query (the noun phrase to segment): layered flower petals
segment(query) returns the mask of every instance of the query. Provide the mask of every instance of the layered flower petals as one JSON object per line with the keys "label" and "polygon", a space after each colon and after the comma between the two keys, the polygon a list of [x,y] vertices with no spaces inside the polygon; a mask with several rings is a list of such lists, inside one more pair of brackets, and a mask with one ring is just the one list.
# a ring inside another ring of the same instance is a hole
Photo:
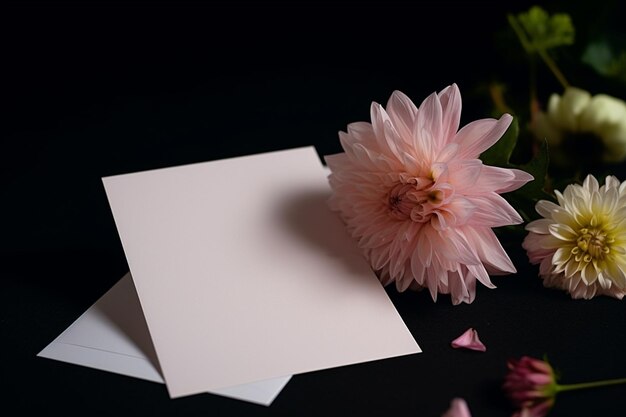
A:
{"label": "layered flower petals", "polygon": [[554,372],[552,368],[547,362],[526,356],[519,359],[513,359],[507,362],[508,371],[503,385],[503,389],[514,405],[520,409],[514,416],[525,417],[523,416],[541,417],[545,416],[554,404],[557,388],[556,380]]}
{"label": "layered flower petals", "polygon": [[532,264],[540,264],[539,273],[545,286],[563,289],[571,294],[573,298],[590,299],[597,295],[606,295],[622,299],[626,293],[626,202],[626,186],[614,177],[606,177],[605,185],[600,186],[595,177],[589,175],[581,185],[569,185],[563,193],[556,192],[559,204],[543,200],[538,202],[536,206],[537,211],[543,218],[530,223],[525,227],[529,233],[523,243]]}
{"label": "layered flower petals", "polygon": [[329,180],[333,192],[329,207],[339,212],[348,229],[385,285],[395,282],[398,291],[427,287],[435,301],[438,293],[451,294],[453,304],[472,302],[475,297],[476,281],[493,288],[488,273],[509,273],[515,269],[490,228],[518,223],[522,219],[498,193],[516,189],[533,178],[521,171],[485,166],[478,158],[479,154],[495,143],[509,126],[512,117],[505,115],[499,120],[480,120],[458,131],[461,108],[461,98],[457,85],[452,85],[427,97],[418,108],[401,92],[395,91],[388,101],[386,109],[374,102],[371,107],[371,123],[359,122],[348,125],[347,132],[339,132],[339,138],[345,153],[326,157],[331,173]]}

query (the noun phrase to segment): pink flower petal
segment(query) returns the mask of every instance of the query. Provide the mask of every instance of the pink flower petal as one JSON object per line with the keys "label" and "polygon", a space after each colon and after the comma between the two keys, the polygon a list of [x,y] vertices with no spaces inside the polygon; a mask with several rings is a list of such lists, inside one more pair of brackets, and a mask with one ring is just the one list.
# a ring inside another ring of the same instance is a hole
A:
{"label": "pink flower petal", "polygon": [[481,174],[476,183],[467,191],[477,194],[494,191],[498,193],[502,193],[517,189],[529,181],[533,180],[532,176],[526,172],[514,169],[502,168],[484,165],[483,164]]}
{"label": "pink flower petal", "polygon": [[387,103],[387,111],[392,121],[403,138],[410,138],[417,114],[417,108],[411,100],[403,93],[399,91],[394,91]]}
{"label": "pink flower petal", "polygon": [[516,269],[495,235],[495,233],[490,229],[467,226],[463,228],[463,233],[466,237],[470,245],[475,248],[477,255],[484,264],[488,272],[493,275],[501,275],[504,273],[515,273]]}
{"label": "pink flower petal", "polygon": [[498,227],[506,225],[519,224],[524,221],[517,212],[513,209],[505,199],[498,194],[494,193],[487,193],[482,195],[473,197],[472,200],[476,207],[476,211],[467,224],[477,226],[481,226]]}
{"label": "pink flower petal", "polygon": [[470,414],[469,408],[465,400],[461,398],[454,398],[451,402],[450,408],[440,417],[471,417],[471,412]]}
{"label": "pink flower petal", "polygon": [[453,84],[445,88],[439,93],[439,97],[441,104],[443,113],[442,126],[442,135],[446,143],[449,143],[454,137],[458,130],[460,119],[462,106],[460,92],[456,84]]}
{"label": "pink flower petal", "polygon": [[468,158],[466,159],[477,158],[483,152],[489,148],[499,140],[508,128],[512,121],[512,116],[508,114],[503,114],[499,120],[491,119],[483,119],[472,122],[462,128],[457,134],[454,140],[460,145],[459,158]]}
{"label": "pink flower petal", "polygon": [[486,352],[486,347],[479,339],[477,331],[472,328],[470,328],[460,336],[451,342],[452,348],[464,348],[477,351]]}
{"label": "pink flower petal", "polygon": [[372,103],[370,110],[373,131],[377,140],[378,145],[383,154],[389,157],[395,158],[400,162],[402,159],[401,154],[398,148],[400,144],[399,137],[394,127],[389,116],[383,107],[377,103]]}
{"label": "pink flower petal", "polygon": [[437,152],[443,147],[442,132],[442,118],[443,116],[441,103],[436,93],[432,93],[420,105],[416,121],[417,133],[427,131],[430,135],[430,137],[434,139],[432,145],[437,145],[433,148]]}

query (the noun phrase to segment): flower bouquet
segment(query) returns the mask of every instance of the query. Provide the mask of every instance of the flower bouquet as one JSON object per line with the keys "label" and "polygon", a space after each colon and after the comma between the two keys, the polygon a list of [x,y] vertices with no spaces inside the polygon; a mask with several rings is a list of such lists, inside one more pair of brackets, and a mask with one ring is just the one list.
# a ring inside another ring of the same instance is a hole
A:
{"label": "flower bouquet", "polygon": [[[475,302],[477,282],[494,289],[490,276],[517,272],[501,241],[513,241],[526,251],[528,261],[535,265],[544,286],[566,291],[574,300],[605,296],[621,300],[626,293],[626,181],[621,183],[626,155],[626,103],[617,97],[572,86],[560,68],[554,50],[574,43],[574,26],[568,14],[551,14],[536,6],[526,12],[508,15],[508,22],[528,60],[530,79],[527,107],[510,106],[506,83],[490,81],[488,91],[493,103],[493,116],[461,125],[462,92],[455,83],[429,95],[418,105],[402,92],[394,90],[385,106],[372,102],[369,121],[351,123],[338,136],[344,152],[325,157],[331,172],[329,180],[333,192],[328,205],[339,214],[384,286],[393,284],[398,291],[427,289],[435,302],[440,294],[449,295],[453,305]],[[551,410],[558,392],[626,382],[622,379],[560,386],[550,364],[528,357],[510,361],[504,389],[517,409],[515,416],[543,416]],[[626,87],[626,49],[616,57],[607,44],[589,43],[579,64],[621,91]],[[452,342],[452,346],[483,352],[488,350],[472,328]],[[563,90],[549,95],[539,91],[539,63],[544,64]],[[469,406],[459,397],[453,401],[445,417],[470,417]]]}
{"label": "flower bouquet", "polygon": [[[353,122],[339,136],[344,153],[327,156],[326,161],[332,172],[329,179],[333,193],[329,204],[340,216],[384,285],[394,283],[398,291],[427,288],[435,302],[438,294],[450,294],[453,304],[472,303],[475,298],[477,281],[489,288],[495,288],[488,276],[517,272],[494,231],[504,234],[507,227],[525,223],[528,234],[523,243],[531,263],[540,263],[539,273],[546,286],[564,289],[575,298],[590,298],[596,295],[607,295],[622,299],[626,289],[626,188],[616,176],[608,175],[603,186],[592,174],[601,161],[612,164],[626,158],[626,103],[608,95],[593,96],[582,90],[571,87],[549,53],[550,49],[573,42],[573,25],[566,14],[550,16],[541,8],[533,7],[528,12],[509,16],[509,22],[530,58],[540,57],[566,90],[561,97],[555,93],[550,97],[547,111],[541,111],[535,85],[531,89],[531,112],[523,126],[505,101],[501,86],[492,85],[491,91],[499,117],[481,119],[460,127],[462,102],[459,86],[453,84],[429,96],[418,106],[402,92],[394,91],[385,106],[371,103],[370,122]],[[582,136],[601,151],[591,154],[580,150],[581,142],[575,136]],[[522,163],[512,161],[525,151],[531,155]],[[563,192],[554,186],[567,184]]]}

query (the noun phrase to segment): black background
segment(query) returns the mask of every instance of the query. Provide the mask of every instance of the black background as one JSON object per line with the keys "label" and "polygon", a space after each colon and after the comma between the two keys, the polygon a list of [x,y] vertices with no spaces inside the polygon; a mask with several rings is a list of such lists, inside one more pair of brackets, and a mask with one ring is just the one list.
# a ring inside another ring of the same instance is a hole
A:
{"label": "black background", "polygon": [[[353,121],[368,120],[370,101],[385,102],[394,88],[404,91],[418,103],[430,93],[456,81],[464,97],[462,124],[490,114],[485,84],[493,79],[507,81],[511,92],[524,92],[528,85],[527,67],[515,40],[506,34],[506,12],[523,12],[532,2],[436,2],[378,5],[366,2],[339,5],[303,3],[21,3],[2,6],[2,38],[1,209],[0,373],[2,406],[28,412],[73,415],[89,414],[314,416],[355,415],[439,416],[456,395],[467,399],[474,416],[506,416],[513,411],[500,391],[508,357],[547,355],[567,383],[626,376],[626,317],[623,302],[606,298],[574,302],[564,292],[545,290],[516,242],[504,242],[520,273],[495,279],[497,290],[479,289],[474,304],[451,307],[449,297],[442,296],[435,305],[427,293],[388,293],[425,353],[295,376],[269,409],[208,394],[169,400],[164,386],[34,357],[128,270],[100,180],[102,176],[302,146],[314,145],[320,155],[340,152],[337,132]],[[561,395],[551,416],[623,415],[624,386]],[[617,26],[621,10],[614,4],[572,6],[564,3],[545,6],[550,11],[571,11],[575,20]],[[488,348],[486,353],[452,350],[448,343],[470,326],[477,329]],[[559,91],[548,72],[539,73],[546,91]]]}

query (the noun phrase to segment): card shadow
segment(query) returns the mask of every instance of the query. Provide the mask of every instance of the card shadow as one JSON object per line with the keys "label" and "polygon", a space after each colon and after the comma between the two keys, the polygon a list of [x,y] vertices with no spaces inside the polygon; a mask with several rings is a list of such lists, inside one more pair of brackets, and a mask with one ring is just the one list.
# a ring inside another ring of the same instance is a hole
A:
{"label": "card shadow", "polygon": [[311,190],[289,196],[283,203],[279,214],[283,225],[287,230],[298,238],[299,243],[307,246],[309,250],[322,252],[332,261],[341,263],[347,272],[352,272],[348,276],[359,276],[358,272],[363,272],[363,262],[364,256],[357,246],[357,242],[350,236],[345,225],[337,213],[331,211],[328,205],[328,200],[331,194],[330,190],[326,191]]}

